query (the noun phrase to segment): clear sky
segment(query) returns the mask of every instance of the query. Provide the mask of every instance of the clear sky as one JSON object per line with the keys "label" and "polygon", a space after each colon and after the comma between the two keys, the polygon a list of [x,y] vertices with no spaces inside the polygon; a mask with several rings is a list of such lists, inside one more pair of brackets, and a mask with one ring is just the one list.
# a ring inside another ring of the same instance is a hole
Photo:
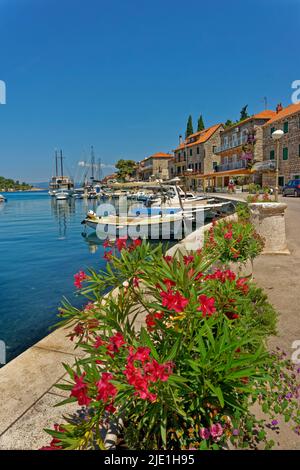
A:
{"label": "clear sky", "polygon": [[291,81],[300,79],[299,52],[300,0],[213,0],[0,0],[0,80],[5,81],[7,89],[7,103],[0,106],[0,175],[28,181],[47,181],[52,173],[54,148],[62,148],[73,175],[78,161],[88,157],[90,145],[94,145],[96,157],[101,157],[104,164],[110,165],[120,158],[131,158],[137,160],[157,151],[170,151],[176,147],[179,133],[184,133],[188,115],[192,113],[195,127],[198,115],[202,112],[206,126],[230,119],[237,119],[242,106],[248,103],[251,114],[264,109],[264,95],[268,100],[268,107],[273,109],[280,100],[285,106],[291,102]]}

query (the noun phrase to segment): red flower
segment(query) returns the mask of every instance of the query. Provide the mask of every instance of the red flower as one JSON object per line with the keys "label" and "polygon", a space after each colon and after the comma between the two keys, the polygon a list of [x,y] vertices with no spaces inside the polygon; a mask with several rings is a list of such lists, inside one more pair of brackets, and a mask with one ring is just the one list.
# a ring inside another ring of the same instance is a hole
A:
{"label": "red flower", "polygon": [[74,284],[76,288],[81,289],[82,287],[82,280],[83,282],[86,278],[87,280],[87,276],[84,271],[80,271],[74,275]]}
{"label": "red flower", "polygon": [[121,250],[126,248],[126,246],[127,238],[118,238],[115,243],[118,250],[119,252],[123,251]]}
{"label": "red flower", "polygon": [[172,289],[170,288],[176,286],[176,282],[175,282],[168,278],[164,278],[162,281],[162,283],[166,286],[168,290]]}
{"label": "red flower", "polygon": [[[55,445],[61,443],[61,440],[57,438],[53,438],[51,441],[49,446],[44,446],[39,449],[40,450],[61,450],[63,447],[60,445]],[[60,425],[56,424],[54,424],[54,430],[57,432],[63,432],[65,431]]]}
{"label": "red flower", "polygon": [[112,252],[113,254],[112,250],[107,251],[109,252],[105,252],[104,256],[102,257],[108,261],[110,261],[112,257]]}
{"label": "red flower", "polygon": [[107,248],[112,246],[112,243],[109,239],[108,237],[104,242],[103,245],[104,248]]}
{"label": "red flower", "polygon": [[139,278],[137,277],[133,277],[133,286],[134,288],[138,288],[139,286]]}
{"label": "red flower", "polygon": [[203,278],[203,274],[204,273],[200,272],[195,276],[195,280],[201,280],[199,279]]}
{"label": "red flower", "polygon": [[73,341],[74,337],[82,336],[83,335],[85,330],[84,328],[84,324],[80,323],[78,323],[74,328],[74,329],[70,336],[70,340]]}
{"label": "red flower", "polygon": [[109,344],[107,347],[108,354],[112,357],[115,356],[113,355],[119,351],[119,350],[125,343],[123,335],[119,332],[117,333],[109,339]]}
{"label": "red flower", "polygon": [[165,255],[164,257],[163,255],[163,259],[168,263],[171,263],[173,261],[173,257],[169,255]]}
{"label": "red flower", "polygon": [[112,373],[103,372],[101,376],[101,378],[96,384],[98,390],[98,394],[96,398],[98,400],[103,400],[101,401],[106,402],[110,399],[114,399],[117,393],[117,389],[116,388],[110,381],[113,377]]}
{"label": "red flower", "polygon": [[156,320],[158,319],[162,319],[164,315],[162,312],[158,312],[156,313],[149,313],[146,317],[146,323],[148,331],[149,331],[153,330],[156,325]]}
{"label": "red flower", "polygon": [[224,239],[232,239],[233,235],[232,231],[231,230],[229,231],[226,233],[225,232]]}
{"label": "red flower", "polygon": [[249,285],[247,283],[247,279],[243,278],[241,278],[236,281],[236,287],[240,290],[245,294],[247,294],[249,290]]}
{"label": "red flower", "polygon": [[189,301],[185,297],[181,295],[179,291],[176,291],[174,294],[172,291],[168,290],[167,292],[161,292],[160,294],[162,298],[162,305],[170,310],[174,310],[178,313],[182,312],[185,308],[187,305]]}
{"label": "red flower", "polygon": [[183,257],[184,263],[187,267],[190,263],[194,262],[194,256],[192,255],[188,255],[190,256],[185,256]]}
{"label": "red flower", "polygon": [[205,295],[200,295],[198,299],[201,305],[197,309],[198,311],[202,311],[202,315],[203,317],[210,316],[214,313],[215,313],[216,309],[214,305],[215,304],[215,300],[214,298],[210,298]]}
{"label": "red flower", "polygon": [[97,349],[103,345],[105,344],[105,343],[100,336],[97,336],[95,339],[95,341],[93,345],[93,348]]}
{"label": "red flower", "polygon": [[142,243],[142,241],[139,237],[138,239],[134,239],[132,243],[133,247],[135,248],[141,245]]}
{"label": "red flower", "polygon": [[93,309],[95,308],[95,304],[92,302],[88,302],[84,308],[84,311],[88,311]]}
{"label": "red flower", "polygon": [[83,373],[80,377],[75,374],[74,377],[75,381],[75,385],[71,391],[70,397],[76,397],[79,405],[84,406],[84,405],[88,406],[92,399],[87,396],[88,385],[84,382],[84,378],[86,374],[87,373]]}

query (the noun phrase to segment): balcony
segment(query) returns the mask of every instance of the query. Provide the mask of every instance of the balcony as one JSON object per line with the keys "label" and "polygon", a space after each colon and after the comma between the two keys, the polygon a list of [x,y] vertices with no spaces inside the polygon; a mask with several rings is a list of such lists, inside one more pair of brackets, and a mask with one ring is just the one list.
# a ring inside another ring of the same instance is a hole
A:
{"label": "balcony", "polygon": [[229,142],[225,143],[222,145],[218,147],[216,147],[215,152],[216,154],[228,150],[232,149],[245,144],[247,143],[247,136],[243,136],[241,137],[237,137],[229,140]]}
{"label": "balcony", "polygon": [[215,167],[215,171],[218,172],[234,170],[243,169],[247,169],[247,160],[240,160],[238,161],[225,164],[218,165]]}

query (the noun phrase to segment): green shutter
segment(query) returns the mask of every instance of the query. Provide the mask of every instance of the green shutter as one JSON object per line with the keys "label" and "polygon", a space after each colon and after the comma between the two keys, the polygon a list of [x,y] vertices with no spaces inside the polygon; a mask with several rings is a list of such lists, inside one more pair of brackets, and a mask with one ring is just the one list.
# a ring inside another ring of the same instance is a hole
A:
{"label": "green shutter", "polygon": [[299,143],[298,155],[300,158],[300,145]]}
{"label": "green shutter", "polygon": [[275,152],[276,151],[272,150],[270,152],[270,160],[274,160],[275,158]]}
{"label": "green shutter", "polygon": [[275,127],[272,127],[270,130],[270,134],[273,135],[271,134],[275,131]]}
{"label": "green shutter", "polygon": [[284,148],[283,149],[283,160],[288,160],[288,148],[286,147]]}
{"label": "green shutter", "polygon": [[287,121],[285,122],[284,123],[283,130],[285,134],[288,133],[289,125],[288,121]]}

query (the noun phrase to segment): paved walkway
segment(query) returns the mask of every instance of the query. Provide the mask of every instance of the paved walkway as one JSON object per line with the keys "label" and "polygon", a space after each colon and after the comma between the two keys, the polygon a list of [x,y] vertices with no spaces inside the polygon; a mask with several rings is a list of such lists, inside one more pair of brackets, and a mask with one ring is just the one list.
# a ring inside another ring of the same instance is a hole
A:
{"label": "paved walkway", "polygon": [[[43,432],[43,428],[52,427],[53,423],[60,420],[62,414],[70,413],[78,408],[78,404],[70,404],[60,408],[53,408],[54,404],[60,401],[66,396],[63,391],[53,388],[53,384],[60,382],[65,373],[60,362],[72,363],[75,358],[73,346],[71,342],[65,339],[66,332],[59,329],[22,354],[0,370],[0,449],[36,449],[49,442],[49,437]],[[279,312],[279,336],[271,339],[270,346],[279,346],[285,349],[289,355],[293,352],[292,347],[293,341],[300,340],[300,288],[298,277],[300,273],[300,199],[290,198],[285,198],[288,207],[286,214],[288,246],[292,255],[267,255],[261,256],[254,262],[254,275],[258,284],[266,290],[270,300]],[[289,425],[284,424],[279,434],[273,433],[272,437],[280,449],[300,449],[300,438],[290,430]],[[236,199],[243,199],[244,195],[236,195]]]}

